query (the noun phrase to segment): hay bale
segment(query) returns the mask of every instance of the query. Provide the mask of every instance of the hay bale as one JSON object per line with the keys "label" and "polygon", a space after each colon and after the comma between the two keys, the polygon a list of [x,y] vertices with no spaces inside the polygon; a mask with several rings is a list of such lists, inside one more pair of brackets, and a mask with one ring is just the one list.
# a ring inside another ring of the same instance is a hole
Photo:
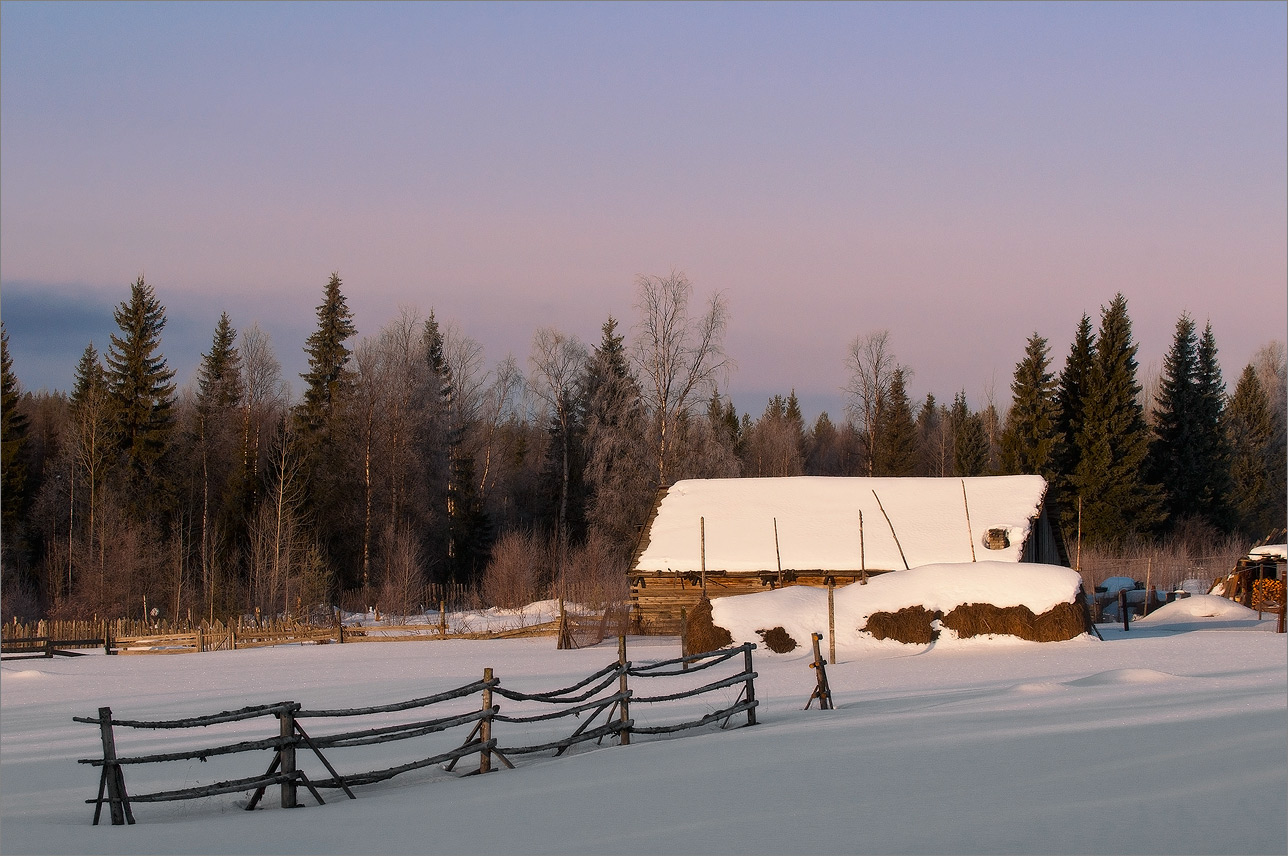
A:
{"label": "hay bale", "polygon": [[760,629],[756,631],[767,648],[773,652],[783,654],[788,653],[798,647],[796,640],[788,634],[784,627],[777,626],[769,629]]}
{"label": "hay bale", "polygon": [[684,650],[691,654],[703,653],[724,648],[733,643],[733,638],[729,631],[714,624],[710,599],[704,595],[687,617],[687,632],[684,640],[685,646]]}
{"label": "hay bale", "polygon": [[1046,642],[1070,640],[1087,631],[1086,605],[1071,603],[1060,604],[1037,616],[1027,606],[1014,606],[1000,607],[992,604],[971,603],[958,606],[943,617],[943,625],[955,631],[960,639],[983,635],[1000,634],[1015,636],[1029,641]]}
{"label": "hay bale", "polygon": [[879,639],[890,639],[909,644],[927,644],[937,640],[938,632],[931,622],[944,616],[938,611],[932,612],[919,605],[906,607],[895,612],[876,612],[871,615],[862,630]]}

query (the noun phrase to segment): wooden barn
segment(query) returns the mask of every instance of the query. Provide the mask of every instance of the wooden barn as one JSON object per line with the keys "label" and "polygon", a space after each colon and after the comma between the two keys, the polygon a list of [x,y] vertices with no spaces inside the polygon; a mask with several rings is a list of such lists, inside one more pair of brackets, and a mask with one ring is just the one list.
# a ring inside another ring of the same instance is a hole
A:
{"label": "wooden barn", "polygon": [[842,585],[874,575],[930,564],[984,561],[1034,562],[1069,566],[1068,558],[1048,510],[1048,484],[1038,475],[964,478],[860,478],[810,477],[683,480],[661,492],[642,534],[630,572],[632,619],[642,633],[678,633],[682,609],[692,610],[705,594],[711,599],[790,585]]}

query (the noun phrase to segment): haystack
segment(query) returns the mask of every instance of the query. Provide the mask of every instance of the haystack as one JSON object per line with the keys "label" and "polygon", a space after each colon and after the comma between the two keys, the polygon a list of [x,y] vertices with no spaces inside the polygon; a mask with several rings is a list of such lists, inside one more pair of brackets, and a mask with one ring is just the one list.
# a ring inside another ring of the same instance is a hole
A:
{"label": "haystack", "polygon": [[775,653],[788,653],[798,647],[797,641],[781,626],[776,626],[768,629],[760,629],[756,631],[767,648]]}
{"label": "haystack", "polygon": [[691,654],[719,650],[732,644],[733,638],[729,631],[714,624],[712,616],[712,607],[710,599],[704,596],[700,599],[687,619],[687,626],[684,641],[684,650]]}

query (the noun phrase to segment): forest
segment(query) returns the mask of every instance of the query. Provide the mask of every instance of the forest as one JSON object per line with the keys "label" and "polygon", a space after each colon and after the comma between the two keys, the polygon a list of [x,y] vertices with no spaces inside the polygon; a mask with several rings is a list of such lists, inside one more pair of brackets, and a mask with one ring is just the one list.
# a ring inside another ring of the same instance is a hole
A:
{"label": "forest", "polygon": [[324,285],[300,395],[293,399],[269,336],[254,323],[237,330],[227,312],[217,320],[193,385],[179,389],[160,346],[167,315],[155,289],[140,276],[114,311],[115,331],[104,354],[87,344],[70,391],[24,391],[3,331],[1,547],[3,619],[326,614],[335,606],[407,615],[442,600],[512,607],[553,595],[599,604],[625,598],[627,566],[659,489],[683,478],[815,475],[936,476],[1038,473],[1051,482],[1065,539],[1111,550],[1170,543],[1262,538],[1285,524],[1285,344],[1266,343],[1228,391],[1211,328],[1182,313],[1158,378],[1141,380],[1126,297],[1116,294],[1094,319],[1077,318],[1070,350],[1059,365],[1037,332],[1018,345],[1009,401],[971,408],[964,392],[912,402],[906,391],[911,368],[899,363],[884,329],[857,335],[846,352],[845,412],[806,424],[793,390],[770,398],[758,415],[739,411],[720,388],[732,364],[723,342],[731,318],[724,294],[699,299],[684,273],[639,277],[629,324],[608,316],[596,344],[548,327],[535,331],[526,357],[484,366],[481,346],[452,324],[407,308],[375,334],[359,338],[338,272]]}

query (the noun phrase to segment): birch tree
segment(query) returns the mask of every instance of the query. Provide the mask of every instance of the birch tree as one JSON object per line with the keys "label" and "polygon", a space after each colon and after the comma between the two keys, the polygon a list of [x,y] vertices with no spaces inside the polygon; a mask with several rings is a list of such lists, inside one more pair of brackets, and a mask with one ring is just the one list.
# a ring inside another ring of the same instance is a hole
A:
{"label": "birch tree", "polygon": [[678,445],[678,427],[681,420],[690,416],[695,406],[704,402],[722,376],[733,365],[723,349],[729,311],[725,299],[719,291],[712,296],[701,314],[695,316],[690,309],[693,286],[684,274],[674,270],[667,276],[640,276],[637,281],[639,321],[636,326],[633,358],[637,368],[644,400],[652,415],[655,430],[654,457],[658,485],[668,484]]}

